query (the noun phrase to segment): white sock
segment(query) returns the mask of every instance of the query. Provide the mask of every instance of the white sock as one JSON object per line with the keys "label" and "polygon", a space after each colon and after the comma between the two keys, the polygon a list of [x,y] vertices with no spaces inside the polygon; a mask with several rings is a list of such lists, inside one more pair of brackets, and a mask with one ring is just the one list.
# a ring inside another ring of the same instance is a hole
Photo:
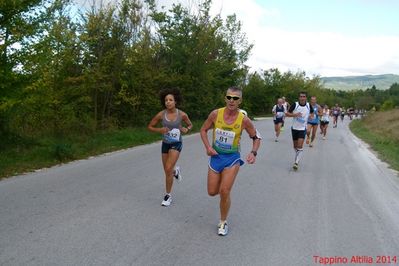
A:
{"label": "white sock", "polygon": [[296,149],[295,163],[297,163],[298,164],[300,160],[300,159],[303,149]]}

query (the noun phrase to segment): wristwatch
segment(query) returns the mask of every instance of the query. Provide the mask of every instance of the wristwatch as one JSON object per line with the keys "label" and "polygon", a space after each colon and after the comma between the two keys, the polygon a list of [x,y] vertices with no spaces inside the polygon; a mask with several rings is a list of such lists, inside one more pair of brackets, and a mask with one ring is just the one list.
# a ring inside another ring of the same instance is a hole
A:
{"label": "wristwatch", "polygon": [[257,156],[257,151],[251,151],[251,153],[255,156]]}

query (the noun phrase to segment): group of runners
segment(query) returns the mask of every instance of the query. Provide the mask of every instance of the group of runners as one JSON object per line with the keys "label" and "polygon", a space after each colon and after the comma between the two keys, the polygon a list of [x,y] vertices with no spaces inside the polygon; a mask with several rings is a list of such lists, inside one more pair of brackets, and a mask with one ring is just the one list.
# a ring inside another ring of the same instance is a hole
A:
{"label": "group of runners", "polygon": [[[245,159],[248,164],[255,164],[257,153],[261,143],[261,136],[248,116],[239,107],[242,102],[242,90],[237,87],[231,87],[227,89],[224,99],[225,106],[212,111],[204,122],[200,130],[200,134],[206,153],[209,158],[207,180],[207,191],[210,196],[220,195],[220,220],[218,224],[218,234],[223,236],[228,234],[227,219],[231,203],[230,194],[240,167],[244,163],[240,155],[240,141],[243,129],[247,132],[252,141],[251,151],[246,155]],[[165,109],[155,115],[148,125],[148,130],[163,134],[161,151],[163,168],[165,176],[165,193],[161,205],[167,207],[173,202],[171,194],[174,180],[178,181],[182,179],[180,167],[176,165],[183,147],[182,135],[190,131],[193,126],[187,114],[178,108],[181,103],[181,96],[178,89],[165,89],[160,92],[160,100]],[[315,139],[318,126],[320,125],[321,133],[324,139],[326,138],[327,130],[331,114],[334,118],[334,126],[337,119],[336,112],[338,104],[330,111],[327,105],[318,105],[316,96],[312,96],[308,103],[306,92],[300,92],[298,100],[290,106],[284,97],[278,99],[272,110],[275,129],[275,141],[278,142],[280,134],[284,126],[284,117],[293,117],[291,130],[295,155],[293,169],[298,170],[305,140],[312,147]],[[212,140],[209,141],[207,132],[212,129]]]}
{"label": "group of runners", "polygon": [[[220,195],[220,221],[218,224],[218,235],[225,236],[228,232],[227,218],[231,203],[230,194],[236,177],[240,167],[244,162],[240,156],[240,141],[242,132],[244,129],[252,140],[251,152],[245,157],[247,164],[255,164],[258,148],[259,150],[261,138],[253,123],[238,107],[242,102],[242,90],[237,87],[231,87],[227,89],[225,97],[225,107],[213,110],[203,124],[200,131],[200,135],[205,148],[206,154],[210,157],[208,167],[207,185],[208,195],[213,196]],[[177,108],[181,102],[181,97],[180,92],[176,89],[166,89],[161,91],[160,96],[161,103],[165,108],[153,117],[148,126],[148,130],[163,134],[161,153],[165,177],[165,187],[166,193],[160,205],[167,207],[171,205],[172,201],[171,193],[174,180],[182,180],[180,168],[176,164],[182,149],[182,135],[192,129],[192,124],[187,114]],[[210,143],[207,132],[212,129],[212,140]],[[157,126],[161,123],[161,127]]]}
{"label": "group of runners", "polygon": [[[307,102],[307,96],[305,92],[300,92],[298,101],[291,105],[286,101],[284,97],[278,99],[276,105],[272,108],[273,120],[275,128],[275,141],[278,142],[279,140],[280,133],[284,125],[284,121],[285,117],[293,117],[293,124],[291,129],[295,154],[293,169],[297,170],[299,166],[299,162],[303,149],[304,140],[309,147],[313,147],[317,132],[318,126],[323,140],[326,140],[327,131],[331,116],[333,119],[333,127],[336,128],[338,124],[338,117],[341,117],[341,121],[343,121],[345,113],[345,109],[337,104],[330,110],[327,104],[318,105],[316,96],[311,96],[310,102]],[[347,111],[349,118],[352,119],[352,114],[361,114],[364,112],[357,111],[353,108],[349,108]]]}
{"label": "group of runners", "polygon": [[359,115],[361,117],[365,114],[365,110],[361,109],[356,109],[352,107],[347,108],[346,111],[344,107],[339,107],[339,105],[337,104],[333,107],[332,114],[334,119],[333,122],[333,126],[334,128],[337,127],[338,121],[338,117],[340,117],[342,122],[343,121],[346,114],[349,118],[351,120],[352,120],[354,116],[356,119]]}

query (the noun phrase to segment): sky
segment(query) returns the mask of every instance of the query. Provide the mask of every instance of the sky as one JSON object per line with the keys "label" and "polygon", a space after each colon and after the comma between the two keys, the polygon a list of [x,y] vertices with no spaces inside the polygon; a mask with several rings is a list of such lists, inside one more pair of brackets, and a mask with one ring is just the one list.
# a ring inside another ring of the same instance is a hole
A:
{"label": "sky", "polygon": [[223,16],[234,12],[243,24],[243,29],[246,33],[249,41],[254,44],[252,55],[247,63],[253,70],[274,68],[278,68],[283,71],[305,71],[307,75],[334,76],[364,75],[373,74],[399,74],[399,0],[303,0],[299,1],[291,0],[214,0],[212,11],[216,13],[220,12]]}
{"label": "sky", "polygon": [[[251,55],[246,64],[251,67],[252,71],[266,70],[272,68],[278,68],[282,71],[305,71],[308,76],[319,75],[323,77],[330,76],[372,75],[381,74],[399,74],[399,0],[252,0],[212,0],[211,14],[215,15],[221,13],[222,17],[235,13],[243,25],[243,30],[246,34],[249,42],[254,45]],[[168,8],[174,3],[180,3],[186,6],[194,5],[202,0],[158,0],[159,4]]]}

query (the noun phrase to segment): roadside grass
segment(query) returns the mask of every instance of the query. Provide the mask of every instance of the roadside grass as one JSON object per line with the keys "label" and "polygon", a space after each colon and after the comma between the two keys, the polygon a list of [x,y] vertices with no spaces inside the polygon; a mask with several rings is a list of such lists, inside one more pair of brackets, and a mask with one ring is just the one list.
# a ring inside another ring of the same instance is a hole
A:
{"label": "roadside grass", "polygon": [[370,145],[371,148],[377,152],[380,158],[390,164],[393,169],[399,171],[399,109],[389,111],[373,113],[360,120],[353,120],[350,125],[350,128],[355,135],[363,140]]}
{"label": "roadside grass", "polygon": [[[15,145],[10,145],[4,149],[0,150],[0,179],[32,171],[37,169],[54,166],[58,164],[86,158],[92,156],[145,144],[151,143],[161,140],[161,135],[156,133],[149,132],[145,126],[138,128],[128,128],[117,130],[110,130],[96,133],[90,136],[86,136],[76,135],[65,138],[43,138],[19,143]],[[193,121],[194,126],[191,133],[197,132],[201,126],[203,121]]]}

